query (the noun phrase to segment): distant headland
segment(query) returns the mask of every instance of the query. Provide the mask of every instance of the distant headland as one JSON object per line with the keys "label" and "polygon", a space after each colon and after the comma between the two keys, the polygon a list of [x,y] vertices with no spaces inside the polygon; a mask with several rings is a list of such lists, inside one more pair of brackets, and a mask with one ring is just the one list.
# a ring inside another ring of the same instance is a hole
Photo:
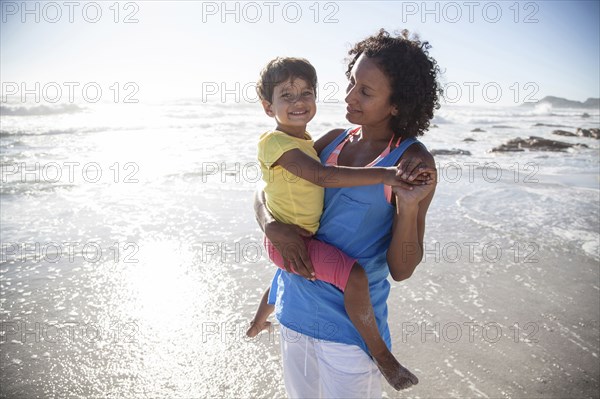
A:
{"label": "distant headland", "polygon": [[600,108],[600,98],[589,98],[584,102],[569,100],[564,98],[552,96],[546,96],[537,102],[533,102],[523,103],[522,106],[529,107],[535,106],[544,103],[550,104],[554,108],[575,108],[596,109]]}

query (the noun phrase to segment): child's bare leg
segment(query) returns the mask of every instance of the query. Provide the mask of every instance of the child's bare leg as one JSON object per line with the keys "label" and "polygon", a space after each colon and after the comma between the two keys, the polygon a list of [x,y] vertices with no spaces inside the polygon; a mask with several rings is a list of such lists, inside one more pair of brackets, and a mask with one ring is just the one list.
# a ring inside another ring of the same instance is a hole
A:
{"label": "child's bare leg", "polygon": [[268,304],[268,299],[270,291],[270,287],[264,293],[258,308],[255,315],[253,319],[250,323],[250,326],[246,333],[247,337],[254,337],[259,334],[263,330],[268,330],[271,326],[271,322],[267,321],[268,317],[271,315],[274,310],[274,305]]}
{"label": "child's bare leg", "polygon": [[352,268],[344,293],[344,298],[345,308],[351,320],[364,340],[379,369],[389,383],[397,390],[407,388],[418,383],[418,379],[408,370],[402,366],[388,349],[379,332],[369,294],[368,280],[366,274],[361,266],[356,262]]}

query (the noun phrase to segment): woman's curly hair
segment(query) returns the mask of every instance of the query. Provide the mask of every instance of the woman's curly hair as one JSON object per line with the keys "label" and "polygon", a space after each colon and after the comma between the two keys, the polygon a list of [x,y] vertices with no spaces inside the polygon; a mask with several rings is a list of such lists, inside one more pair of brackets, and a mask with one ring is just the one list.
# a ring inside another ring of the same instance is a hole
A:
{"label": "woman's curly hair", "polygon": [[439,98],[443,93],[437,76],[440,71],[436,61],[428,53],[430,46],[428,42],[421,42],[416,34],[409,38],[409,31],[405,29],[396,37],[391,36],[386,30],[381,29],[377,35],[371,36],[357,43],[349,52],[350,56],[346,76],[350,78],[352,68],[362,54],[374,60],[390,80],[392,92],[390,102],[397,106],[398,114],[392,117],[390,124],[395,136],[404,138],[421,136],[427,131],[435,109],[440,109]]}

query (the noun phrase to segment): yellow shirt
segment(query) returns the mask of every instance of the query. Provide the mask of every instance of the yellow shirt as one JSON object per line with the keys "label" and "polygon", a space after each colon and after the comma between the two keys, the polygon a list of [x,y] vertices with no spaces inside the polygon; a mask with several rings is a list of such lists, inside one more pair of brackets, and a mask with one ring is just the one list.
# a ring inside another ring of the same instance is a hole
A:
{"label": "yellow shirt", "polygon": [[270,131],[261,135],[258,144],[258,159],[262,173],[262,178],[266,185],[264,190],[266,197],[266,204],[268,209],[279,222],[297,225],[313,233],[317,231],[321,214],[323,210],[324,194],[324,189],[289,172],[279,165],[271,167],[284,153],[293,149],[298,149],[320,163],[320,160],[314,148],[314,142],[307,132],[302,140],[279,131]]}

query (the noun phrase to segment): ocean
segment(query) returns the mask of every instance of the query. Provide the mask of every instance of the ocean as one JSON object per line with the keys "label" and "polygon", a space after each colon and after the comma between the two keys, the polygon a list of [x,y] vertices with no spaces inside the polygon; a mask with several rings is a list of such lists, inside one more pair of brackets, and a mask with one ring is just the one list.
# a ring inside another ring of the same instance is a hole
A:
{"label": "ocean", "polygon": [[[0,121],[0,220],[0,396],[5,397],[182,397],[284,397],[278,329],[250,340],[244,336],[247,324],[274,272],[262,248],[262,234],[254,219],[253,196],[261,177],[255,157],[258,135],[274,126],[257,104],[220,104],[191,98],[140,104],[4,104]],[[599,139],[553,135],[552,131],[600,127],[599,110],[558,109],[543,105],[535,107],[485,107],[442,105],[422,141],[430,150],[460,149],[470,154],[436,155],[440,180],[427,219],[423,261],[410,279],[393,285],[389,301],[394,353],[422,382],[404,394],[385,386],[385,397],[596,397],[599,386],[600,316],[600,220]],[[491,152],[493,148],[515,138],[531,135],[581,145],[562,151]],[[322,103],[308,130],[316,137],[335,127],[346,127],[344,104]]]}

